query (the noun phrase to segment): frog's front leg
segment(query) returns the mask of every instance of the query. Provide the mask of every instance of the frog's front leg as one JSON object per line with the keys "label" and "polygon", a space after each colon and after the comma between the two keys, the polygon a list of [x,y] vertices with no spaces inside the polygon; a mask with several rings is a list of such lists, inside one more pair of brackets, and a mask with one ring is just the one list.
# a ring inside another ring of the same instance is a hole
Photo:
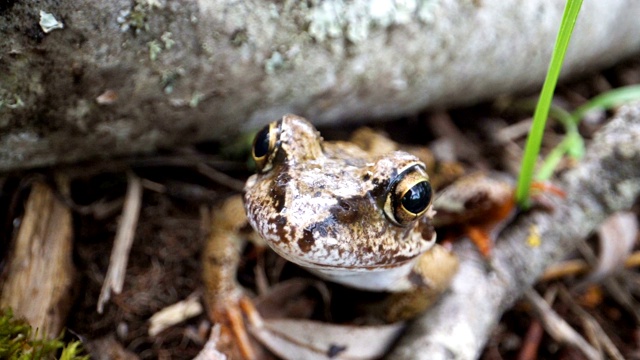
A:
{"label": "frog's front leg", "polygon": [[449,286],[459,266],[459,261],[457,256],[444,247],[436,244],[431,249],[420,256],[414,266],[409,276],[409,280],[416,286],[411,290],[393,293],[386,301],[384,315],[386,321],[391,322],[413,318],[431,306],[437,299]]}
{"label": "frog's front leg", "polygon": [[205,287],[205,300],[209,317],[213,323],[221,324],[220,339],[218,343],[218,349],[232,358],[254,359],[255,355],[244,324],[243,315],[247,315],[251,320],[255,311],[251,302],[244,294],[236,279],[237,270],[242,250],[245,244],[245,236],[241,236],[241,230],[248,227],[247,219],[244,210],[241,196],[233,196],[225,201],[221,206],[213,211],[211,232],[207,240],[202,257],[202,275]]}

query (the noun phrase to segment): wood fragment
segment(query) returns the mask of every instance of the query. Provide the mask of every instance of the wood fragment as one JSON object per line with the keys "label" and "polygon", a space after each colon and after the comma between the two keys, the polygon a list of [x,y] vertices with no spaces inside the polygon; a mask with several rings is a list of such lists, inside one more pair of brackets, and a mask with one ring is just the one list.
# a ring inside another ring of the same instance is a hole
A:
{"label": "wood fragment", "polygon": [[122,290],[130,251],[134,238],[136,228],[141,206],[142,196],[142,181],[132,173],[128,173],[128,183],[123,210],[116,234],[108,268],[98,301],[97,308],[98,313],[103,313],[105,303],[110,299],[111,291],[118,295]]}
{"label": "wood fragment", "polygon": [[533,120],[532,118],[529,118],[505,127],[499,130],[496,134],[495,138],[502,143],[506,143],[513,142],[519,138],[524,138],[530,131]]}
{"label": "wood fragment", "polygon": [[166,307],[155,313],[149,320],[149,328],[148,333],[151,337],[155,336],[164,330],[172,326],[182,322],[190,318],[200,315],[203,311],[198,294],[192,294],[188,298]]}
{"label": "wood fragment", "polygon": [[[62,329],[72,300],[70,292],[75,272],[72,263],[72,246],[73,236],[71,210],[56,198],[52,189],[42,182],[35,182],[33,186],[25,207],[25,212],[18,232],[8,256],[9,262],[5,275],[0,296],[0,308],[11,307],[17,317],[23,317],[37,330],[37,335],[52,338],[57,337]],[[59,183],[68,186],[68,181],[62,179]]]}
{"label": "wood fragment", "polygon": [[[581,275],[589,272],[591,268],[586,261],[579,259],[573,259],[571,260],[565,260],[549,266],[541,277],[539,281],[545,282],[554,280],[565,277]],[[626,258],[624,262],[624,267],[628,269],[640,267],[640,251],[635,251]]]}
{"label": "wood fragment", "polygon": [[580,275],[586,273],[591,269],[587,262],[581,259],[572,259],[553,264],[547,268],[542,276],[541,275],[540,281],[545,282],[554,280],[565,277],[574,276]]}

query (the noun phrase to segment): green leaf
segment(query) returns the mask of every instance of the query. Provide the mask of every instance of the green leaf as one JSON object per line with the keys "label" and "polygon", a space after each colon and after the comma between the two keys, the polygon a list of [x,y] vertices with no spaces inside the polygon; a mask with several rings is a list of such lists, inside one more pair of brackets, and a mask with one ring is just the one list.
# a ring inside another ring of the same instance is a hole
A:
{"label": "green leaf", "polygon": [[551,60],[534,115],[532,128],[526,143],[523,161],[516,191],[516,201],[522,207],[528,207],[530,194],[530,190],[533,179],[533,174],[540,148],[545,125],[564,58],[579,11],[582,4],[582,0],[568,0],[564,11],[562,20],[552,55]]}

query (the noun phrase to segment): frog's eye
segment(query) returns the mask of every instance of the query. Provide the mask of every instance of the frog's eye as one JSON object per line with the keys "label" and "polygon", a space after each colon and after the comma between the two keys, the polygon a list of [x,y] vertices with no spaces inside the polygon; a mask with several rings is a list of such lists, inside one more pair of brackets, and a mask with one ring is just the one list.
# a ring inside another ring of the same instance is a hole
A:
{"label": "frog's eye", "polygon": [[272,122],[261,129],[256,135],[253,142],[252,151],[252,156],[256,164],[257,170],[260,172],[265,172],[271,169],[273,165],[272,162],[275,156],[280,128],[280,122]]}
{"label": "frog's eye", "polygon": [[390,185],[384,207],[384,211],[386,215],[390,220],[398,225],[406,225],[424,214],[428,209],[431,203],[432,197],[432,188],[427,174],[422,164],[414,164],[403,171],[393,179]]}

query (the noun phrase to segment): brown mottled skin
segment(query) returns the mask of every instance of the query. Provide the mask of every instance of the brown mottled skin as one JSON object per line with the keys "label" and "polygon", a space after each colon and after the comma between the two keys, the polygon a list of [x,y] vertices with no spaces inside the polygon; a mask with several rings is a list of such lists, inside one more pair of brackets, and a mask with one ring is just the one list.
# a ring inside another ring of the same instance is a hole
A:
{"label": "brown mottled skin", "polygon": [[[244,200],[249,222],[278,254],[329,280],[364,289],[380,291],[405,291],[413,289],[419,284],[438,287],[421,269],[420,262],[422,258],[436,262],[440,260],[422,256],[434,247],[436,238],[431,221],[433,213],[430,205],[421,213],[400,224],[389,215],[391,205],[397,206],[398,200],[388,195],[404,175],[410,172],[417,182],[428,180],[423,164],[414,156],[402,151],[394,151],[384,154],[371,154],[348,142],[326,142],[309,122],[295,115],[287,115],[272,126],[277,133],[274,152],[266,169],[250,177],[246,184]],[[451,274],[443,280],[448,283],[458,264],[450,253],[444,252],[441,271]],[[417,274],[426,277],[422,283],[411,278]]]}

